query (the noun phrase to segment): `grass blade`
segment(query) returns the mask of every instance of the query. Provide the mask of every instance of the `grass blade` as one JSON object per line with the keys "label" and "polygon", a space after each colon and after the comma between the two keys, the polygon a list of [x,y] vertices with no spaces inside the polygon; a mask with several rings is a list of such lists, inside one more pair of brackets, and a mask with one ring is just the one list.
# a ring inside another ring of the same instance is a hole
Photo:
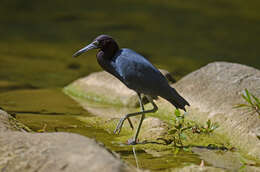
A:
{"label": "grass blade", "polygon": [[244,93],[245,93],[243,96],[243,97],[246,101],[252,105],[253,105],[253,103],[251,99],[251,95],[247,89],[246,88]]}
{"label": "grass blade", "polygon": [[250,105],[246,104],[239,104],[237,105],[236,105],[232,108],[243,108],[248,107],[246,108],[251,107]]}
{"label": "grass blade", "polygon": [[258,108],[259,110],[260,108],[260,101],[256,96],[252,95],[253,99],[255,100],[255,104]]}

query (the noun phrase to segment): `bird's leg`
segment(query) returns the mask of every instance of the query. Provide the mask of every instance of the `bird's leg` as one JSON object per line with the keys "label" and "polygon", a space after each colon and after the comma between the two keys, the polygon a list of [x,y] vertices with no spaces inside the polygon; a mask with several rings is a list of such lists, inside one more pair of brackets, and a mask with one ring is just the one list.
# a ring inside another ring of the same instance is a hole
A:
{"label": "bird's leg", "polygon": [[[142,115],[141,113],[141,119],[140,119],[138,127],[135,134],[134,138],[129,140],[128,141],[129,144],[136,144],[137,142],[138,135],[140,131],[142,123],[145,117],[145,116],[144,112]],[[143,112],[145,111],[144,106],[142,102],[142,98],[140,93],[137,93],[139,99],[139,103],[142,111]]]}
{"label": "bird's leg", "polygon": [[[130,142],[128,143],[133,145],[137,143],[137,139],[141,128],[141,126],[145,117],[145,113],[144,106],[142,102],[142,100],[140,94],[138,94],[140,106],[141,106],[142,112],[144,112],[141,117],[138,127],[135,134],[134,139],[129,141]],[[148,96],[147,97],[149,101],[150,102],[152,103],[154,112],[157,111],[158,107],[156,105],[153,101],[152,97]]]}
{"label": "bird's leg", "polygon": [[121,118],[115,130],[114,129],[114,133],[118,133],[119,134],[123,125],[124,121],[128,118],[134,116],[140,115],[142,114],[156,112],[158,108],[154,102],[153,102],[152,98],[148,98],[149,100],[153,105],[153,109],[139,112],[137,112],[125,115],[125,117]]}
{"label": "bird's leg", "polygon": [[127,118],[128,121],[130,126],[132,129],[133,131],[134,127],[130,119],[131,118]]}

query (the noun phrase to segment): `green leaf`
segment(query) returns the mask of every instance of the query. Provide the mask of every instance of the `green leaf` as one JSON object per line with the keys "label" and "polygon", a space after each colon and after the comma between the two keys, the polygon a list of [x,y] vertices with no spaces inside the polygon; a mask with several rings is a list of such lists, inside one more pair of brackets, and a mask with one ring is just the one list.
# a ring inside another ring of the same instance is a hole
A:
{"label": "green leaf", "polygon": [[180,111],[178,110],[180,109],[176,109],[174,113],[176,117],[180,117],[181,115]]}
{"label": "green leaf", "polygon": [[206,130],[203,126],[200,130],[205,133],[206,132],[208,131]]}
{"label": "green leaf", "polygon": [[174,153],[174,155],[177,155],[180,149],[181,148],[176,147]]}
{"label": "green leaf", "polygon": [[255,101],[259,104],[260,104],[260,101],[257,97],[252,94],[251,94]]}
{"label": "green leaf", "polygon": [[249,101],[247,96],[243,94],[242,96],[245,101],[249,103],[251,102]]}
{"label": "green leaf", "polygon": [[260,108],[260,101],[256,96],[252,95],[252,96],[256,103],[255,104],[258,108],[259,110]]}

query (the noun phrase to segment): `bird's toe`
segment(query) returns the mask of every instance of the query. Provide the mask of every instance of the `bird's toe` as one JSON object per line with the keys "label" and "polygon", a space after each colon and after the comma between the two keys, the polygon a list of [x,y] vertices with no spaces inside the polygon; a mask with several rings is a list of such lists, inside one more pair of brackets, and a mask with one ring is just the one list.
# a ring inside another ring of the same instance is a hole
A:
{"label": "bird's toe", "polygon": [[136,140],[133,138],[132,138],[128,140],[127,143],[129,145],[134,145],[138,144],[138,140]]}
{"label": "bird's toe", "polygon": [[119,134],[121,130],[123,123],[125,119],[123,118],[121,118],[115,130],[114,129],[114,134]]}

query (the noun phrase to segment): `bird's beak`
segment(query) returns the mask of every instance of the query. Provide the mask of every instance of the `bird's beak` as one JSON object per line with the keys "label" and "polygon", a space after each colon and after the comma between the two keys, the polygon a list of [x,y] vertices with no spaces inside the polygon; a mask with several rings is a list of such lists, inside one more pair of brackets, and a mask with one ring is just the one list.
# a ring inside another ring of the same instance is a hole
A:
{"label": "bird's beak", "polygon": [[99,42],[95,41],[90,44],[81,49],[75,53],[74,52],[73,57],[77,57],[82,54],[92,49],[96,49],[100,47],[98,47],[98,43]]}

